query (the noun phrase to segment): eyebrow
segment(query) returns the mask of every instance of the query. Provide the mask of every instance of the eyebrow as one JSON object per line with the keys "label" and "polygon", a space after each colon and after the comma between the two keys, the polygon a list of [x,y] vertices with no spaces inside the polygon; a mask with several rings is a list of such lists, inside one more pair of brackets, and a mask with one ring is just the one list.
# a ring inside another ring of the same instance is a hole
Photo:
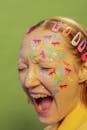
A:
{"label": "eyebrow", "polygon": [[42,61],[38,64],[42,65],[51,66],[55,67],[55,62],[53,61],[48,60],[50,61],[46,60],[48,61],[45,60],[40,60]]}
{"label": "eyebrow", "polygon": [[21,62],[26,63],[27,63],[27,59],[26,61],[25,58],[21,56],[18,58],[18,64],[23,63]]}

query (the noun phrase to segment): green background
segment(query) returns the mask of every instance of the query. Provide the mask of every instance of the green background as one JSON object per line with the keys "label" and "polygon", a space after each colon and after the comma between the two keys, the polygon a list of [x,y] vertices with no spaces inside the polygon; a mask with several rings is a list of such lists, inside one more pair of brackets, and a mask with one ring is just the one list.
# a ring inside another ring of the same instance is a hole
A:
{"label": "green background", "polygon": [[28,27],[32,25],[45,18],[56,16],[64,16],[72,18],[76,20],[80,23],[86,28],[87,28],[87,0],[0,0],[0,130],[42,130],[44,126],[44,125],[39,122],[35,112],[31,105],[28,105],[25,94],[23,92],[20,85],[18,80],[17,69],[17,60],[19,52],[19,48],[23,38],[24,34]]}

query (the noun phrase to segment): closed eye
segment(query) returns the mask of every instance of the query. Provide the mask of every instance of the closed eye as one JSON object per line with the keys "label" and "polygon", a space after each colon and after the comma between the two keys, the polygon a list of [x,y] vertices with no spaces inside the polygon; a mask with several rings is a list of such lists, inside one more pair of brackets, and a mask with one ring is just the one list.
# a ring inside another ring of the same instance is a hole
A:
{"label": "closed eye", "polygon": [[42,70],[48,71],[52,69],[51,67],[41,67],[41,71]]}
{"label": "closed eye", "polygon": [[18,66],[18,71],[20,72],[24,71],[29,67],[25,64],[21,64],[19,65]]}

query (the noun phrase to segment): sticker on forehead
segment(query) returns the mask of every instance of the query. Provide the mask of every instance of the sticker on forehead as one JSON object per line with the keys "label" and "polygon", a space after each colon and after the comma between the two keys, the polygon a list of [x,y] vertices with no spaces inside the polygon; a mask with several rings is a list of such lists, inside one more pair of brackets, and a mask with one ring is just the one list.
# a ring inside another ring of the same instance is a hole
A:
{"label": "sticker on forehead", "polygon": [[60,42],[58,41],[53,41],[51,44],[55,46],[60,45]]}
{"label": "sticker on forehead", "polygon": [[33,58],[36,56],[35,52],[31,51],[29,54],[30,57]]}
{"label": "sticker on forehead", "polygon": [[60,46],[58,46],[54,48],[56,49],[54,50],[59,51],[64,51],[64,48]]}
{"label": "sticker on forehead", "polygon": [[61,82],[57,80],[53,82],[52,85],[53,86],[55,87]]}
{"label": "sticker on forehead", "polygon": [[47,46],[46,49],[46,54],[51,57],[53,50],[52,46]]}
{"label": "sticker on forehead", "polygon": [[64,59],[66,57],[66,53],[65,52],[61,52],[63,53],[60,53],[59,57],[60,59]]}
{"label": "sticker on forehead", "polygon": [[54,34],[53,33],[52,38],[56,40],[61,40],[61,36],[57,35],[58,34]]}
{"label": "sticker on forehead", "polygon": [[37,45],[36,48],[37,51],[43,48],[43,43],[41,43]]}
{"label": "sticker on forehead", "polygon": [[43,36],[45,39],[51,39],[52,37],[52,35],[47,35]]}
{"label": "sticker on forehead", "polygon": [[33,51],[34,50],[35,50],[37,46],[38,45],[32,43],[30,44]]}
{"label": "sticker on forehead", "polygon": [[42,41],[39,39],[35,39],[33,40],[35,44],[38,44]]}

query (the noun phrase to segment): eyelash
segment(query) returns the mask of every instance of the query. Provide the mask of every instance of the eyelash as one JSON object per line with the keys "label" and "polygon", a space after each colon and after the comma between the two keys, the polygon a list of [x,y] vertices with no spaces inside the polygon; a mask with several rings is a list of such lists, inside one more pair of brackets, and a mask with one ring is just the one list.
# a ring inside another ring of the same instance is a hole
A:
{"label": "eyelash", "polygon": [[21,72],[25,71],[28,67],[28,66],[23,67],[19,66],[18,69],[19,72]]}
{"label": "eyelash", "polygon": [[47,67],[49,68],[45,67],[41,67],[41,71],[42,70],[48,71],[52,69],[52,68]]}

